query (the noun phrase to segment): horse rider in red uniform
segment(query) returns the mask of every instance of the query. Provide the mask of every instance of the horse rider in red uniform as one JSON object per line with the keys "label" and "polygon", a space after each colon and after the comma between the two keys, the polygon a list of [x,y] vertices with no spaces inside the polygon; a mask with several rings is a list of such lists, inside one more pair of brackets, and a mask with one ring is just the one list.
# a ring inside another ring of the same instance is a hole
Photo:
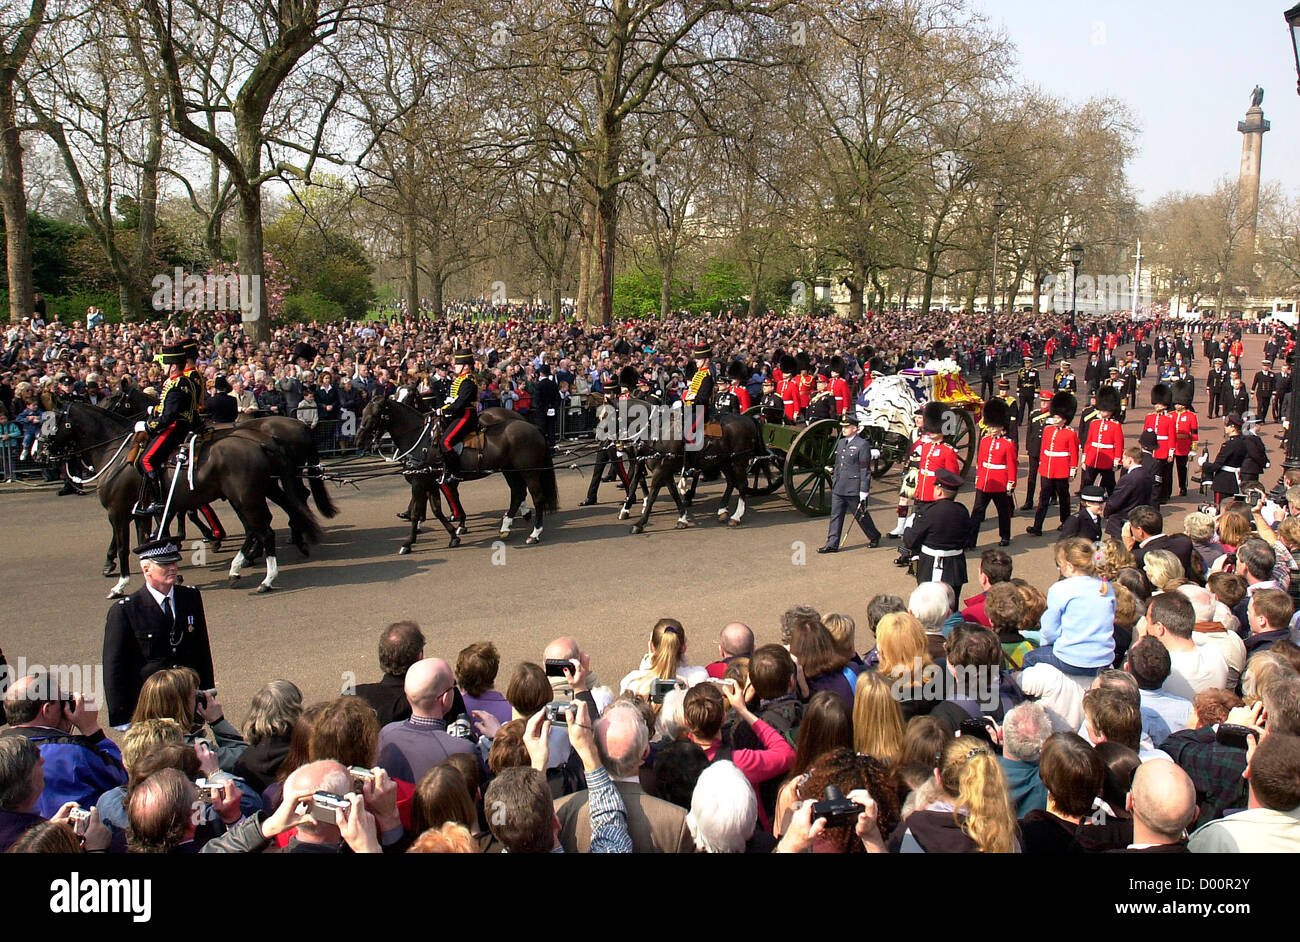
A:
{"label": "horse rider in red uniform", "polygon": [[169,344],[162,347],[162,362],[170,371],[160,395],[156,415],[148,420],[137,424],[137,430],[146,430],[155,436],[145,449],[140,459],[140,465],[143,472],[139,496],[134,512],[138,516],[150,516],[162,513],[162,470],[170,456],[183,442],[198,420],[198,404],[195,400],[195,389],[183,372],[186,358],[184,344]]}
{"label": "horse rider in red uniform", "polygon": [[[194,392],[194,398],[198,411],[198,419],[196,429],[203,424],[205,417],[204,403],[206,392],[204,378],[197,368],[199,349],[197,340],[190,336],[181,343],[184,349],[186,362],[182,374],[190,383]],[[226,540],[226,534],[222,525],[210,504],[204,504],[197,509],[208,529],[210,540],[221,541]]]}
{"label": "horse rider in red uniform", "polygon": [[454,360],[457,374],[451,385],[448,401],[441,407],[440,412],[442,433],[439,442],[445,467],[442,483],[451,483],[461,480],[458,476],[461,470],[459,451],[456,446],[478,428],[478,388],[472,376],[474,353],[466,348],[455,351]]}

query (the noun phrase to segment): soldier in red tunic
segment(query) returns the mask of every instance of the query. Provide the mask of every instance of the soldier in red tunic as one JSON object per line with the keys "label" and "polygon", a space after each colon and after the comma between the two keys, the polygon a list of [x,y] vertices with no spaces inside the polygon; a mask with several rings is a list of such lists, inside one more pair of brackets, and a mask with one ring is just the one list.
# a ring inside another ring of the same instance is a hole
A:
{"label": "soldier in red tunic", "polygon": [[1097,416],[1087,426],[1084,435],[1082,486],[1091,486],[1100,476],[1102,488],[1107,497],[1115,490],[1115,474],[1123,455],[1124,441],[1122,425],[1113,418],[1121,405],[1118,389],[1104,384],[1097,392],[1096,401]]}
{"label": "soldier in red tunic", "polygon": [[1006,436],[1007,426],[1010,420],[1010,407],[1003,399],[993,398],[985,405],[982,421],[989,432],[980,440],[976,465],[976,494],[971,514],[971,529],[967,547],[975,548],[979,529],[983,521],[988,503],[992,501],[997,509],[1000,539],[999,546],[1008,546],[1011,538],[1011,520],[1015,509],[1012,495],[1017,481],[1018,464],[1016,441]]}
{"label": "soldier in red tunic", "polygon": [[[944,441],[943,422],[949,407],[943,403],[935,401],[927,404],[923,411],[922,429],[923,437],[917,447],[918,460],[916,488],[912,505],[912,514],[907,518],[904,535],[907,527],[915,526],[934,502],[940,498],[937,492],[937,475],[940,469],[945,469],[955,474],[960,474],[961,465],[955,449]],[[910,555],[901,555],[895,564],[906,565]]]}
{"label": "soldier in red tunic", "polygon": [[[1188,462],[1190,454],[1194,451],[1199,435],[1198,417],[1191,409],[1193,395],[1191,385],[1177,380],[1172,386],[1172,395],[1174,410],[1170,417],[1172,424],[1172,452],[1179,482],[1179,496],[1187,496]],[[1172,491],[1172,479],[1167,485],[1169,495]]]}
{"label": "soldier in red tunic", "polygon": [[837,415],[843,416],[849,413],[852,402],[852,395],[848,381],[845,377],[846,371],[846,365],[844,359],[840,356],[833,356],[828,367],[831,375],[830,390],[837,403]]}
{"label": "soldier in red tunic", "polygon": [[1152,504],[1158,507],[1162,502],[1167,501],[1172,493],[1173,418],[1168,409],[1172,402],[1172,391],[1168,385],[1159,383],[1152,387],[1151,400],[1154,411],[1147,416],[1144,422],[1144,431],[1151,431],[1156,438],[1153,456],[1156,462],[1155,476],[1160,489],[1152,495]]}
{"label": "soldier in red tunic", "polygon": [[1050,405],[1050,415],[1043,432],[1039,466],[1041,479],[1039,497],[1033,525],[1026,529],[1027,534],[1042,536],[1042,525],[1048,509],[1050,497],[1055,494],[1058,500],[1061,525],[1063,528],[1071,512],[1070,482],[1077,471],[1079,456],[1079,442],[1077,432],[1069,426],[1077,409],[1077,400],[1069,392],[1059,392],[1053,398]]}

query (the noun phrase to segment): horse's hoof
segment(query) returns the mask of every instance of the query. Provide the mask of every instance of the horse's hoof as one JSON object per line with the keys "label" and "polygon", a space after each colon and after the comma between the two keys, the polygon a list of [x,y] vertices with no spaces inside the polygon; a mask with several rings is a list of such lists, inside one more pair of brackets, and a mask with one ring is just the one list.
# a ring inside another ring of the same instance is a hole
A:
{"label": "horse's hoof", "polygon": [[216,553],[221,552],[222,546],[222,541],[218,540],[208,541],[206,545],[209,552]]}
{"label": "horse's hoof", "polygon": [[727,525],[732,528],[741,526],[741,521],[733,518],[727,521]]}
{"label": "horse's hoof", "polygon": [[404,545],[399,548],[398,555],[408,555],[411,551],[411,547],[408,545]]}
{"label": "horse's hoof", "polygon": [[633,535],[638,535],[644,532],[644,527],[639,524],[635,524],[630,529],[630,533]]}
{"label": "horse's hoof", "polygon": [[310,558],[310,551],[309,547],[305,544],[295,544],[297,549],[304,558]]}
{"label": "horse's hoof", "polygon": [[525,545],[535,545],[540,543],[540,537],[535,537],[530,535],[525,541]]}
{"label": "horse's hoof", "polygon": [[510,530],[500,530],[499,533],[499,538],[503,540],[509,539],[510,535]]}
{"label": "horse's hoof", "polygon": [[227,583],[228,588],[236,588],[240,580],[240,576],[229,576]]}
{"label": "horse's hoof", "polygon": [[690,524],[684,522],[678,521],[675,526],[675,529],[681,530],[689,528]]}
{"label": "horse's hoof", "polygon": [[718,522],[722,523],[729,522],[730,516],[728,512],[724,510],[719,512],[717,516]]}
{"label": "horse's hoof", "polygon": [[456,535],[465,535],[469,532],[467,527],[463,523],[457,525],[456,530]]}
{"label": "horse's hoof", "polygon": [[625,510],[620,510],[618,517],[619,520],[623,520],[627,519],[630,515],[629,511]]}
{"label": "horse's hoof", "polygon": [[102,571],[102,575],[105,577],[110,578],[116,575],[117,568],[115,564],[105,566]]}
{"label": "horse's hoof", "polygon": [[274,590],[274,586],[264,583],[259,585],[255,594],[265,594]]}
{"label": "horse's hoof", "polygon": [[449,548],[456,548],[461,544],[461,540],[458,537],[454,536],[449,539]]}

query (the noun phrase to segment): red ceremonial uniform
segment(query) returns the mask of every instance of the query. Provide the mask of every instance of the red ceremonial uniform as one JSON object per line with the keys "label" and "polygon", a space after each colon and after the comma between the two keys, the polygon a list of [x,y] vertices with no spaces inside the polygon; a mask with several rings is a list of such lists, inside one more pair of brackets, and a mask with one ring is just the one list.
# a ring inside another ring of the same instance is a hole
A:
{"label": "red ceremonial uniform", "polygon": [[844,415],[849,410],[851,403],[851,393],[848,382],[842,377],[837,377],[831,379],[830,389],[837,402],[837,415]]}
{"label": "red ceremonial uniform", "polygon": [[1015,442],[1004,436],[985,435],[979,444],[976,477],[976,490],[1000,493],[1008,491],[1017,479],[1018,469],[1018,456]]}
{"label": "red ceremonial uniform", "polygon": [[1107,470],[1113,469],[1122,456],[1124,448],[1124,437],[1121,423],[1112,419],[1104,419],[1099,416],[1089,423],[1087,438],[1083,447],[1083,463],[1085,467]]}
{"label": "red ceremonial uniform", "polygon": [[1174,430],[1173,425],[1173,415],[1167,412],[1152,412],[1146,418],[1144,424],[1144,430],[1154,432],[1156,436],[1156,446],[1153,452],[1154,458],[1159,461],[1168,461],[1172,454]]}
{"label": "red ceremonial uniform", "polygon": [[1044,352],[1046,359],[1050,362],[1057,348],[1057,341],[1055,336],[1050,336],[1046,342],[1044,348]]}
{"label": "red ceremonial uniform", "polygon": [[788,422],[794,422],[800,409],[797,388],[797,378],[785,379],[779,386],[780,394],[785,406],[785,417]]}
{"label": "red ceremonial uniform", "polygon": [[1039,467],[1040,476],[1049,479],[1069,478],[1078,465],[1079,446],[1077,433],[1072,427],[1051,425],[1044,428]]}
{"label": "red ceremonial uniform", "polygon": [[806,412],[807,409],[815,392],[815,379],[811,376],[805,377],[801,375],[795,380],[798,406],[799,412]]}
{"label": "red ceremonial uniform", "polygon": [[1231,356],[1240,357],[1244,354],[1244,346],[1240,340],[1234,340],[1230,346],[1229,351]]}
{"label": "red ceremonial uniform", "polygon": [[960,474],[960,465],[956,451],[948,443],[941,442],[923,441],[919,447],[920,460],[918,470],[918,481],[914,499],[920,501],[933,501],[937,499],[936,490],[936,475],[939,470],[945,468],[956,474]]}
{"label": "red ceremonial uniform", "polygon": [[1088,349],[1090,353],[1095,353],[1099,352],[1101,344],[1101,338],[1096,334],[1089,335],[1088,344]]}
{"label": "red ceremonial uniform", "polygon": [[742,413],[748,410],[751,406],[751,399],[745,386],[738,383],[732,383],[728,390],[735,395],[739,401],[740,409]]}
{"label": "red ceremonial uniform", "polygon": [[1112,331],[1106,335],[1106,349],[1109,351],[1114,351],[1119,344],[1119,338],[1117,333]]}
{"label": "red ceremonial uniform", "polygon": [[1191,454],[1199,431],[1198,422],[1196,414],[1189,410],[1172,412],[1173,426],[1173,454],[1177,456],[1187,456]]}

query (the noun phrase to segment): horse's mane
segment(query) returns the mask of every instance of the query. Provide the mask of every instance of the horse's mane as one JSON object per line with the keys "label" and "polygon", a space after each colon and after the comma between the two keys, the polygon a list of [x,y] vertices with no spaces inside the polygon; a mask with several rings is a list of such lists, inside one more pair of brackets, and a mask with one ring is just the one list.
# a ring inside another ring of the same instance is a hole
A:
{"label": "horse's mane", "polygon": [[92,416],[99,417],[118,427],[126,427],[133,424],[133,418],[121,415],[103,407],[79,400],[72,400],[66,403],[66,407],[69,411],[76,409],[88,412]]}

